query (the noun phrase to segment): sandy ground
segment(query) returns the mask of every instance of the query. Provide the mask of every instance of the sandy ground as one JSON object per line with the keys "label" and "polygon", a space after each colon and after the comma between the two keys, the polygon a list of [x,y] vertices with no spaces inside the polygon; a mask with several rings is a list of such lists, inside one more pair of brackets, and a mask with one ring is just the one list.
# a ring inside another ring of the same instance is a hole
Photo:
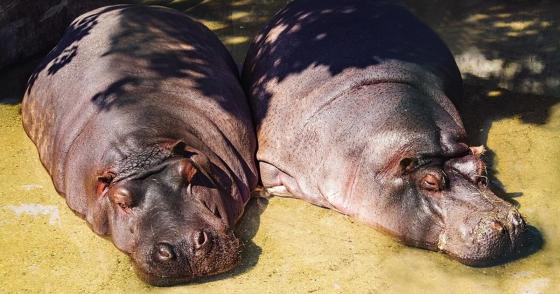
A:
{"label": "sandy ground", "polygon": [[[238,228],[238,234],[246,243],[241,265],[232,272],[194,284],[170,288],[153,288],[141,282],[135,275],[128,257],[116,249],[111,242],[94,234],[83,221],[68,209],[63,198],[56,193],[48,175],[40,164],[35,148],[22,129],[19,103],[25,81],[34,61],[0,71],[0,243],[0,292],[72,292],[170,292],[203,291],[213,293],[322,293],[327,292],[400,293],[555,293],[560,287],[560,150],[560,75],[559,66],[560,5],[547,1],[424,1],[409,1],[415,13],[439,32],[455,54],[466,82],[466,101],[459,106],[473,145],[484,144],[491,150],[487,155],[492,183],[504,197],[518,204],[521,212],[542,236],[544,243],[536,253],[506,264],[487,268],[466,267],[440,254],[402,246],[386,236],[334,212],[309,205],[301,201],[278,198],[253,200]],[[285,1],[259,0],[214,1],[145,1],[171,6],[201,20],[216,32],[228,47],[238,62],[242,60],[250,38]]]}

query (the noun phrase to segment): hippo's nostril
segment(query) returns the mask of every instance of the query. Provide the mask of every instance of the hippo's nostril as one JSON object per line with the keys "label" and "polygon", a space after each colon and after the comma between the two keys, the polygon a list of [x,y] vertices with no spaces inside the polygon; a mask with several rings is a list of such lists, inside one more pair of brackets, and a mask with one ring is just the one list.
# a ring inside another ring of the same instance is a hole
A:
{"label": "hippo's nostril", "polygon": [[523,218],[520,214],[516,209],[513,209],[508,212],[507,218],[510,223],[511,224],[509,229],[510,233],[510,237],[512,244],[513,248],[517,246],[519,242],[517,242],[522,233],[526,230],[526,224]]}
{"label": "hippo's nostril", "polygon": [[202,231],[199,231],[194,234],[194,244],[196,249],[200,249],[201,248],[208,243],[209,239],[208,235],[206,232]]}
{"label": "hippo's nostril", "polygon": [[525,224],[523,219],[517,210],[513,209],[508,214],[508,218],[512,223],[515,226],[522,226]]}
{"label": "hippo's nostril", "polygon": [[156,257],[159,261],[164,262],[171,260],[175,257],[172,246],[167,243],[161,242],[156,245]]}

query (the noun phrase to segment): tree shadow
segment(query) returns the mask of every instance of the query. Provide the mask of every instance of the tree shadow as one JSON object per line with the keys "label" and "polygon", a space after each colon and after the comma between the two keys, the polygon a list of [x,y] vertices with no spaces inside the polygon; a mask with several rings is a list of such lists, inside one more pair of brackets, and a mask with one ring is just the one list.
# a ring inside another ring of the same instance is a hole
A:
{"label": "tree shadow", "polygon": [[54,75],[62,68],[72,62],[73,59],[77,56],[80,42],[83,38],[89,35],[91,30],[97,25],[97,18],[105,12],[115,9],[114,7],[107,7],[100,10],[96,13],[83,18],[73,21],[66,31],[62,39],[39,64],[30,77],[27,84],[27,94],[31,91],[39,74],[46,70],[48,75]]}
{"label": "tree shadow", "polygon": [[[483,79],[466,73],[465,80],[465,91],[464,98],[456,105],[462,116],[463,122],[468,135],[469,142],[473,145],[487,145],[488,139],[488,134],[493,122],[506,118],[517,117],[523,122],[527,124],[540,125],[546,124],[550,116],[551,107],[560,103],[560,98],[549,96],[533,94],[528,94],[510,91],[498,86],[499,81],[490,79]],[[494,162],[496,155],[492,150],[488,150],[483,157],[488,167],[488,176],[494,190],[498,196],[518,206],[520,205],[514,198],[522,195],[522,192],[506,192],[504,185],[498,180],[498,172],[494,167]]]}
{"label": "tree shadow", "polygon": [[403,0],[416,15],[431,26],[447,43],[456,57],[463,74],[471,74],[483,78],[497,81],[499,86],[514,92],[556,96],[560,98],[560,58],[557,53],[560,49],[560,44],[556,41],[560,33],[560,2],[545,0],[534,1],[520,0],[515,1],[495,0],[446,1],[440,0],[421,0],[417,1]]}
{"label": "tree shadow", "polygon": [[263,27],[270,19],[272,15],[286,5],[291,0],[208,0],[198,5],[194,5],[181,10],[187,14],[199,20],[208,25],[211,30],[216,33],[230,52],[238,65],[242,65],[246,53],[250,42],[253,38]]}
{"label": "tree shadow", "polygon": [[[72,4],[64,10],[64,17],[75,17],[79,13],[104,5],[121,3],[126,4],[142,3],[152,5],[160,5],[170,7],[181,11],[192,17],[205,23],[222,41],[232,54],[237,64],[241,64],[250,40],[271,16],[276,11],[288,1],[264,0],[241,0],[237,1],[215,0],[204,1],[198,0],[175,1],[167,0],[107,0],[94,3]],[[41,53],[56,43],[67,25],[50,27],[49,32],[52,40],[38,43],[33,46],[35,57],[29,57],[24,61],[2,69],[0,73],[0,80],[7,85],[0,90],[0,103],[17,103],[22,99],[26,86],[23,82],[28,79],[27,89],[32,88],[39,72],[48,67],[48,74],[53,75],[69,63],[79,54],[80,40],[88,35],[97,23],[98,14],[84,19],[79,23],[73,22],[66,30],[66,36],[43,58],[39,58],[45,53]],[[40,15],[45,12],[38,7],[34,10],[24,12],[30,15],[39,22]],[[141,20],[134,20],[138,30],[142,24]],[[108,92],[100,93],[100,96],[109,94]],[[36,27],[40,24],[32,24]],[[137,29],[134,33],[140,33]],[[36,67],[34,72],[32,66]],[[96,100],[100,100],[99,95]]]}
{"label": "tree shadow", "polygon": [[112,1],[108,0],[45,0],[41,1],[29,0],[21,0],[19,1],[2,1],[0,4],[0,37],[3,41],[0,44],[0,68],[23,62],[36,55],[43,55],[57,43],[65,30],[74,18],[83,13],[92,9],[106,5]]}
{"label": "tree shadow", "polygon": [[0,84],[2,85],[0,88],[0,104],[10,104],[12,105],[19,104],[21,101],[27,85],[27,80],[37,65],[41,60],[42,56],[34,56],[26,61],[12,66],[5,67],[0,70]]}
{"label": "tree shadow", "polygon": [[[432,30],[411,16],[410,12],[395,4],[389,4],[383,1],[326,1],[314,1],[311,5],[305,1],[292,2],[274,16],[255,39],[248,51],[243,70],[251,75],[244,74],[242,79],[246,92],[262,101],[268,101],[272,95],[267,89],[268,83],[279,83],[289,77],[317,67],[325,67],[332,78],[345,71],[362,69],[395,61],[417,65],[439,77],[447,77],[442,79],[444,91],[449,97],[459,97],[461,90],[461,80],[451,54],[445,45]],[[268,105],[253,107],[254,120],[257,126],[267,114]],[[371,24],[375,24],[375,29],[367,29]],[[253,59],[260,60],[257,68]]]}
{"label": "tree shadow", "polygon": [[[123,74],[104,89],[93,95],[90,100],[103,111],[137,102],[126,93],[141,91],[146,94],[157,94],[163,91],[169,91],[169,81],[180,79],[192,81],[195,89],[204,95],[214,98],[226,111],[236,115],[242,115],[240,108],[230,101],[231,87],[218,85],[237,82],[232,80],[232,76],[237,79],[237,66],[221,42],[212,36],[205,27],[197,23],[192,26],[176,26],[184,21],[184,15],[170,10],[161,9],[138,13],[140,6],[130,6],[119,11],[119,29],[110,36],[110,44],[98,44],[107,48],[100,56],[87,56],[87,58],[99,58],[99,60],[127,60],[143,69],[142,73],[134,73],[135,69],[121,62],[118,72],[130,71],[130,74]],[[62,39],[52,51],[43,59],[29,79],[27,86],[27,94],[32,90],[39,75],[55,76],[63,68],[73,63],[75,59],[80,59],[74,66],[81,67],[88,66],[85,55],[92,52],[80,52],[82,42],[97,25],[99,16],[123,6],[113,6],[100,9],[91,14],[77,19],[70,26]],[[81,75],[92,69],[84,68],[84,73],[74,73]],[[164,39],[166,43],[162,43],[158,38]],[[154,35],[154,29],[159,32]]]}
{"label": "tree shadow", "polygon": [[[176,26],[184,21],[184,16],[179,13],[172,13],[168,10],[153,10],[148,13],[136,13],[137,6],[133,6],[118,12],[122,17],[119,23],[119,30],[111,36],[107,49],[99,58],[111,60],[126,60],[141,67],[143,72],[135,74],[124,74],[105,89],[92,97],[92,101],[102,110],[107,110],[113,107],[119,107],[129,103],[134,103],[134,99],[121,99],[125,93],[131,93],[140,90],[144,93],[159,93],[169,91],[171,81],[179,79],[193,81],[195,89],[204,95],[214,98],[226,111],[238,115],[239,109],[233,109],[230,99],[230,87],[216,86],[231,82],[231,72],[236,79],[237,67],[222,44],[209,33],[205,34],[206,28],[196,22],[193,26]],[[165,43],[161,42],[158,38],[163,39]],[[154,35],[154,29],[159,32]],[[220,61],[225,60],[225,65]]]}

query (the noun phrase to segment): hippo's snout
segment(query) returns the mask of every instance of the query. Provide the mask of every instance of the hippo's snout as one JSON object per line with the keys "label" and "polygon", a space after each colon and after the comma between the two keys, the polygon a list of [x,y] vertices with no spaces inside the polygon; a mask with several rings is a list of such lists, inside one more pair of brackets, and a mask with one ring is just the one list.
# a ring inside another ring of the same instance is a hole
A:
{"label": "hippo's snout", "polygon": [[465,264],[473,266],[487,266],[512,255],[522,243],[521,237],[526,228],[526,224],[524,220],[517,210],[513,208],[506,213],[483,213],[473,216],[456,230],[447,230],[440,236],[439,249],[446,252],[453,257]]}
{"label": "hippo's snout", "polygon": [[168,286],[186,282],[194,279],[198,277],[207,276],[224,272],[231,269],[238,263],[240,247],[241,247],[239,240],[231,233],[224,234],[200,230],[186,235],[182,238],[175,240],[163,237],[157,239],[152,246],[146,246],[143,253],[139,252],[132,256],[135,261],[138,272],[141,278],[152,285],[161,286]]}

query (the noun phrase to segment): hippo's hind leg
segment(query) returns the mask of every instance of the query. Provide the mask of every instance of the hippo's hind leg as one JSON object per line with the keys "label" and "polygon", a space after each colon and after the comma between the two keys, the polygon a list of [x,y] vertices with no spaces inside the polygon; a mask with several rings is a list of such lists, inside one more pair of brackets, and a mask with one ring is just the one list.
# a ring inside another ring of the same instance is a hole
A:
{"label": "hippo's hind leg", "polygon": [[295,178],[287,174],[271,164],[260,161],[259,164],[261,179],[264,187],[265,195],[300,199],[318,206],[331,208],[331,205],[320,195],[314,195],[303,192]]}

